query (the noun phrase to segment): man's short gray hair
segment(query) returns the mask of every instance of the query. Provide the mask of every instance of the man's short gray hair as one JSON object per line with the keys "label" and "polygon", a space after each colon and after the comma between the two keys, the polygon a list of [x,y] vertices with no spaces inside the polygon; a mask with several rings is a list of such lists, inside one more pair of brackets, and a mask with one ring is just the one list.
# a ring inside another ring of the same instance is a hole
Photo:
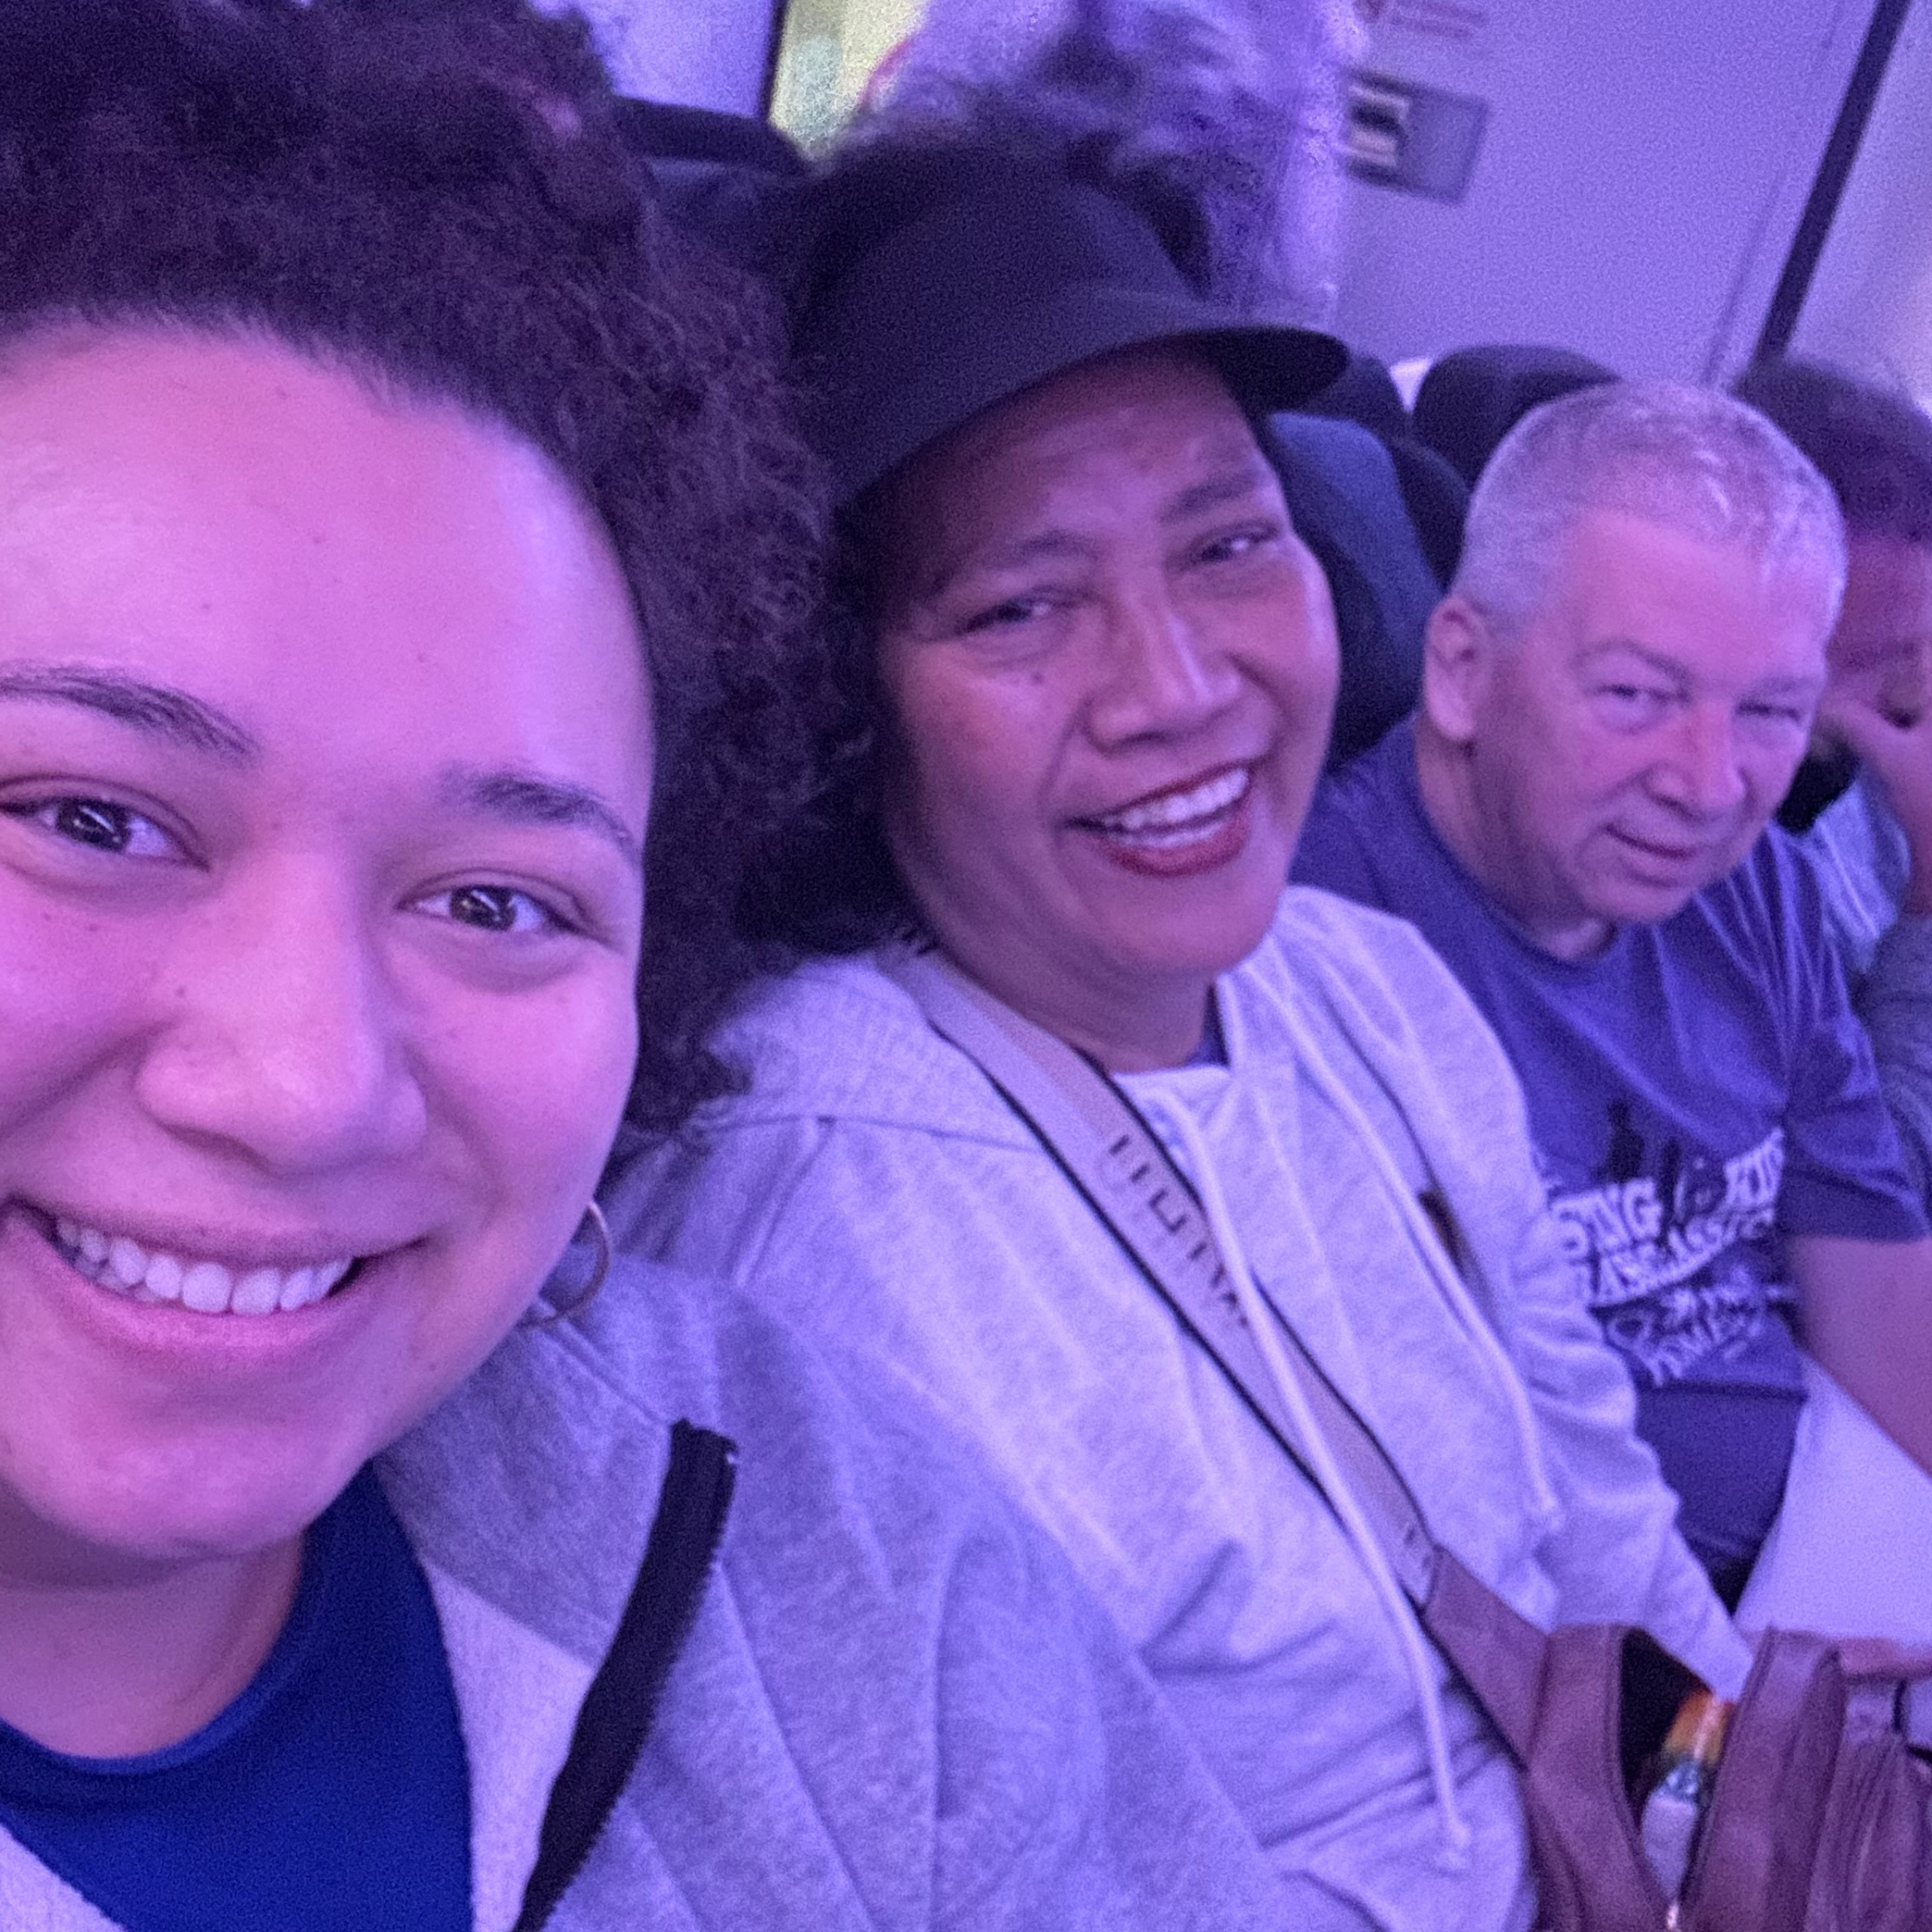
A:
{"label": "man's short gray hair", "polygon": [[1843,519],[1831,488],[1809,461],[1763,414],[1720,392],[1663,381],[1593,386],[1540,406],[1520,420],[1494,453],[1472,495],[1454,590],[1506,631],[1519,628],[1541,604],[1567,534],[1579,517],[1594,510],[1621,513],[1713,544],[1742,546],[1757,553],[1767,577],[1793,565],[1816,564],[1827,579],[1833,623],[1844,585],[1845,540]]}

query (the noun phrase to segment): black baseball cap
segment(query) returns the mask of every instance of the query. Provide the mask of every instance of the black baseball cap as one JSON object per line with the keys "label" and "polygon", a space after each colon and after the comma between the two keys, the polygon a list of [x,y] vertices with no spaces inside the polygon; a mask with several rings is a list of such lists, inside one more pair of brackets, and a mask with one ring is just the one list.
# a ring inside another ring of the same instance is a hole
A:
{"label": "black baseball cap", "polygon": [[884,165],[857,171],[852,187],[832,182],[833,218],[822,225],[811,289],[795,330],[795,347],[814,397],[815,437],[831,469],[838,501],[848,504],[933,441],[998,402],[1052,377],[1112,352],[1174,341],[1194,345],[1216,366],[1241,406],[1255,415],[1296,407],[1342,373],[1348,353],[1336,339],[1281,321],[1240,315],[1199,295],[1168,251],[1150,219],[1124,199],[1048,166],[967,148],[919,154],[911,190]]}

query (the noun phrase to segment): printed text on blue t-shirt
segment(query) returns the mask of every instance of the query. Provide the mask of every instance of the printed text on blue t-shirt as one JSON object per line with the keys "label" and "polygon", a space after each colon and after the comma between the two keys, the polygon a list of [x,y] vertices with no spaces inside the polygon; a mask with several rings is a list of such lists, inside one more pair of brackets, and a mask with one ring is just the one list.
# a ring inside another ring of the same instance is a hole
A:
{"label": "printed text on blue t-shirt", "polygon": [[1623,1174],[1593,1188],[1564,1194],[1553,1188],[1551,1200],[1571,1256],[1580,1267],[1591,1308],[1615,1344],[1654,1386],[1672,1382],[1699,1363],[1751,1339],[1766,1316],[1768,1302],[1789,1301],[1789,1292],[1747,1265],[1741,1249],[1771,1238],[1784,1162],[1784,1132],[1775,1128],[1754,1147],[1725,1159],[1685,1150],[1676,1140],[1665,1145],[1652,1172],[1628,1173],[1640,1148],[1621,1149],[1618,1139],[1632,1139],[1626,1114],[1613,1123],[1612,1173]]}

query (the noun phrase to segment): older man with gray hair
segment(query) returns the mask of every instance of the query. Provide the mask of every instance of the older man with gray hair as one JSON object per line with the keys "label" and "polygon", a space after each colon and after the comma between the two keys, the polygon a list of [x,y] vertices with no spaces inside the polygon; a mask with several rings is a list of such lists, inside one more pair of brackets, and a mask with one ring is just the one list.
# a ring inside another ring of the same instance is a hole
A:
{"label": "older man with gray hair", "polygon": [[1803,1347],[1919,1462],[1932,1466],[1932,1243],[1822,923],[1818,887],[1800,851],[1768,822],[1803,754],[1844,582],[1844,531],[1831,492],[1807,461],[1759,414],[1721,394],[1667,384],[1629,384],[1584,390],[1532,412],[1498,449],[1473,498],[1461,571],[1428,627],[1422,701],[1415,716],[1323,789],[1301,841],[1295,876],[1409,918],[1455,970],[1501,1038],[1525,1088],[1539,1161],[1595,1311],[1638,1384],[1640,1424],[1682,1502],[1682,1528],[1728,1602],[1735,1603],[1778,1512],[1812,1368]]}

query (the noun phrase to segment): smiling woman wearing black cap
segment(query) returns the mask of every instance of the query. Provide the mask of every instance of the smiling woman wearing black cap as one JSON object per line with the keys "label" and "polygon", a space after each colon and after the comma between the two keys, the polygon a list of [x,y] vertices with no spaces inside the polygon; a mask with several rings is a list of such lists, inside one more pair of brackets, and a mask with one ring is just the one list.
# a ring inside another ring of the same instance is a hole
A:
{"label": "smiling woman wearing black cap", "polygon": [[[1335,373],[1340,349],[1229,290],[1212,196],[1086,118],[1026,114],[1026,82],[966,124],[886,124],[818,178],[796,336],[843,501],[853,624],[821,792],[745,904],[746,930],[809,956],[737,1014],[717,1043],[749,1079],[618,1188],[620,1237],[740,1276],[832,1345],[881,1360],[965,1432],[1066,1547],[1135,1644],[1284,1877],[1301,1926],[1520,1928],[1536,1906],[1515,1771],[1474,1700],[1419,1621],[1402,1555],[1381,1534],[1393,1490],[1487,1586],[1535,1622],[1621,1617],[1733,1691],[1745,1654],[1672,1525],[1674,1504],[1633,1434],[1629,1384],[1580,1303],[1530,1162],[1520,1097],[1493,1038],[1410,929],[1282,883],[1326,740],[1336,648],[1326,591],[1253,428]],[[1106,76],[1095,97],[1144,106],[1163,78],[1123,64],[1106,29],[1078,26],[1042,56],[1036,74]],[[1402,1480],[1343,1421],[1321,1406],[1340,1394]]]}

